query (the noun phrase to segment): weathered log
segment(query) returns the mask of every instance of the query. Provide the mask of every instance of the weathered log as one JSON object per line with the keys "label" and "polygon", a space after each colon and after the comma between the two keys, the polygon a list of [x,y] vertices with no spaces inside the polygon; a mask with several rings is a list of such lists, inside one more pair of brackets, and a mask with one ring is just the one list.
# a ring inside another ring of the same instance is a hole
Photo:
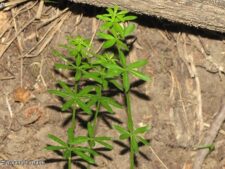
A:
{"label": "weathered log", "polygon": [[96,6],[103,7],[108,7],[112,6],[116,4],[122,8],[137,13],[141,14],[145,14],[159,17],[167,19],[173,22],[181,23],[192,26],[225,33],[225,0],[70,0],[76,3],[83,3]]}

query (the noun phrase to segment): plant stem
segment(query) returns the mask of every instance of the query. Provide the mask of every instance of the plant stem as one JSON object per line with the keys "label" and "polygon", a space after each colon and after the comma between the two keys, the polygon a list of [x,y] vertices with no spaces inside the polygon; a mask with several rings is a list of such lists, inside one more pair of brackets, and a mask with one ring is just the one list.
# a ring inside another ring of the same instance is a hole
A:
{"label": "plant stem", "polygon": [[[100,102],[98,101],[96,108],[96,110],[93,123],[93,127],[96,133],[96,128],[97,124],[98,116],[100,108]],[[102,88],[100,88],[100,98],[101,96],[102,93],[101,92]]]}
{"label": "plant stem", "polygon": [[131,107],[130,95],[130,91],[129,91],[125,93],[126,103],[126,107],[127,111],[125,112],[127,112],[128,122],[128,130],[131,132],[133,132],[134,129],[133,124],[132,114]]}
{"label": "plant stem", "polygon": [[69,157],[68,160],[68,169],[71,169],[71,163],[72,165],[71,161],[71,157]]}
{"label": "plant stem", "polygon": [[[77,106],[76,106],[72,108],[72,123],[71,127],[73,130],[74,132],[76,125],[76,118],[75,120],[76,116],[76,111],[77,107],[76,109]],[[77,90],[78,86],[79,85],[75,84],[74,89],[75,93],[77,93]],[[76,82],[75,81],[75,83],[76,83]]]}
{"label": "plant stem", "polygon": [[[132,133],[134,129],[132,116],[131,107],[130,92],[131,91],[129,91],[125,93],[126,103],[126,107],[127,111],[126,109],[128,119],[127,124],[128,129],[130,133]],[[130,146],[130,169],[134,169],[134,156],[135,154],[133,149],[131,145]]]}
{"label": "plant stem", "polygon": [[[97,124],[98,116],[100,108],[100,103],[98,100],[96,107],[96,109],[93,122],[94,134],[95,135],[96,130],[97,126],[96,128]],[[100,92],[99,97],[103,96],[102,95],[102,87],[100,84],[99,88],[100,86]],[[93,147],[90,143],[89,146],[92,150],[93,148]],[[90,164],[88,164],[87,168],[90,169]],[[91,152],[90,155],[92,156]]]}

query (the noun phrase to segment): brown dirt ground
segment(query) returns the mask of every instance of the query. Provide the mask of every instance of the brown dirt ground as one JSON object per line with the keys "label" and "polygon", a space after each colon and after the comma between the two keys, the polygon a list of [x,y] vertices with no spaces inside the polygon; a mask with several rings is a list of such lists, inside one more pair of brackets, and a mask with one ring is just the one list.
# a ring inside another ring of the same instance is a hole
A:
{"label": "brown dirt ground", "polygon": [[[137,39],[129,57],[131,61],[141,58],[148,58],[149,62],[144,71],[152,77],[151,82],[138,85],[134,88],[132,99],[132,107],[136,126],[149,123],[152,127],[151,131],[145,135],[151,142],[151,147],[141,147],[141,153],[137,155],[137,169],[160,169],[164,168],[157,158],[152,149],[169,169],[190,169],[196,153],[195,148],[204,140],[205,134],[221,106],[225,93],[225,46],[223,34],[196,29],[154,18],[145,16],[139,16],[136,33]],[[69,123],[65,122],[70,114],[61,112],[52,106],[60,106],[60,101],[55,97],[47,93],[47,89],[55,88],[56,80],[64,78],[55,72],[53,66],[57,59],[52,56],[52,49],[60,49],[57,45],[65,43],[65,35],[74,36],[80,35],[91,38],[97,26],[97,21],[94,16],[102,11],[102,9],[79,5],[69,5],[71,9],[48,23],[48,19],[55,17],[64,9],[47,5],[43,7],[41,18],[32,21],[38,11],[38,3],[31,1],[5,12],[0,13],[0,143],[0,159],[9,160],[25,160],[46,159],[45,165],[13,166],[5,166],[0,164],[0,169],[7,168],[32,169],[36,168],[61,169],[66,164],[59,155],[52,152],[44,151],[43,147],[51,143],[47,136],[48,132],[65,138],[65,132]],[[103,152],[104,156],[97,157],[97,165],[92,168],[113,169],[129,169],[129,158],[126,148],[127,143],[115,142],[113,151]],[[225,125],[224,123],[214,142],[215,150],[208,155],[202,169],[225,169]],[[100,120],[98,127],[98,135],[104,134],[118,138],[117,134],[104,120]],[[109,124],[118,123],[126,124],[126,115],[122,112],[118,112],[114,117],[106,118]],[[78,134],[85,133],[81,125],[76,129]],[[27,24],[31,21],[15,39],[15,34]],[[87,118],[80,116],[79,125]],[[77,163],[77,168],[85,168],[82,163]],[[204,125],[202,132],[200,128],[201,120]],[[137,97],[138,92],[146,97]],[[7,50],[3,52],[10,42]],[[13,20],[12,14],[15,16]]]}

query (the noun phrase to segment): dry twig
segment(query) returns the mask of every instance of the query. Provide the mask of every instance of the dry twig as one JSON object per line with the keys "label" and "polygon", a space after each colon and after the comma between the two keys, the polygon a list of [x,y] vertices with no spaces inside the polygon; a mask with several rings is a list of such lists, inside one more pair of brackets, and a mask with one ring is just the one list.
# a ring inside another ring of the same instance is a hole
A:
{"label": "dry twig", "polygon": [[[217,135],[219,130],[225,119],[225,105],[224,103],[221,107],[221,108],[214,120],[209,130],[208,131],[207,137],[206,137],[204,142],[203,145],[209,145],[213,144],[213,142]],[[206,157],[210,151],[208,150],[210,149],[201,149],[197,152],[193,167],[193,169],[201,169],[203,163]]]}

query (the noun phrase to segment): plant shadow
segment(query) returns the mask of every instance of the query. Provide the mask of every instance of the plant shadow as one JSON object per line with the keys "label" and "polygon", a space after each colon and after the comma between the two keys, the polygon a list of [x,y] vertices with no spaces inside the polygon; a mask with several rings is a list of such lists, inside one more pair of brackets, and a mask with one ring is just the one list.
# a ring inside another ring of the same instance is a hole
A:
{"label": "plant shadow", "polygon": [[[130,152],[130,147],[124,143],[120,141],[116,140],[112,141],[117,145],[123,149],[120,151],[120,155],[123,155]],[[140,150],[138,151],[140,152],[138,152],[142,158],[148,161],[151,160],[147,155]],[[135,160],[134,158],[135,162],[135,166],[138,167],[138,164],[137,155],[135,155]],[[138,147],[141,147],[145,145],[139,142],[138,145]],[[147,140],[148,142],[150,141],[148,140]]]}

